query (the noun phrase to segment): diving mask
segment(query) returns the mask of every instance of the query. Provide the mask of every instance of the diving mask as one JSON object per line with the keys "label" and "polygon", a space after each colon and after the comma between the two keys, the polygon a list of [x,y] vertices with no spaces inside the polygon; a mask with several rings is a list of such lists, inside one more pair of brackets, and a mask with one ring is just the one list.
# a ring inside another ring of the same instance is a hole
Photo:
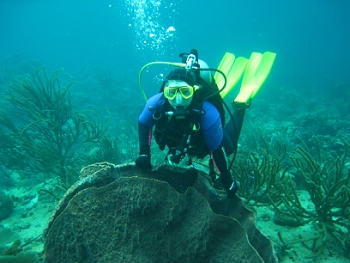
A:
{"label": "diving mask", "polygon": [[190,86],[185,86],[175,87],[169,86],[171,87],[165,87],[164,90],[164,95],[167,99],[171,100],[175,99],[178,93],[185,99],[188,99],[192,97],[194,93],[194,87]]}

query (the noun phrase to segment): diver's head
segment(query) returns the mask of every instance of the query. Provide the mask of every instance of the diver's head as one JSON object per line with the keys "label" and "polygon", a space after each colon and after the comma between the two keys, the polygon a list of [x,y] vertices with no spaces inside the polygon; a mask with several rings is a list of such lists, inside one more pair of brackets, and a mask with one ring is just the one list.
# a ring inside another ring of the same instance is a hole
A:
{"label": "diver's head", "polygon": [[191,104],[195,90],[196,78],[194,73],[185,69],[175,69],[167,76],[165,85],[164,86],[164,95],[168,100],[171,106],[175,109],[181,108],[185,109]]}

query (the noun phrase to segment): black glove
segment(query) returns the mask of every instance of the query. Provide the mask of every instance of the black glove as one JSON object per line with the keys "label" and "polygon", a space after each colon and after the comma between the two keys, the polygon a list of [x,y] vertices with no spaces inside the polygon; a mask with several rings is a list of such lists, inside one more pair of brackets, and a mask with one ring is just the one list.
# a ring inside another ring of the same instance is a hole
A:
{"label": "black glove", "polygon": [[151,161],[151,160],[150,156],[146,155],[141,155],[136,159],[135,163],[136,161],[136,166],[143,169],[150,169],[152,168]]}
{"label": "black glove", "polygon": [[144,169],[150,169],[152,168],[151,164],[151,160],[150,147],[149,145],[140,145],[140,149],[139,156],[136,160],[135,162],[137,167]]}
{"label": "black glove", "polygon": [[227,192],[227,196],[228,198],[232,198],[238,190],[239,186],[235,181],[233,181],[229,172],[225,173],[222,173],[220,176],[224,188]]}

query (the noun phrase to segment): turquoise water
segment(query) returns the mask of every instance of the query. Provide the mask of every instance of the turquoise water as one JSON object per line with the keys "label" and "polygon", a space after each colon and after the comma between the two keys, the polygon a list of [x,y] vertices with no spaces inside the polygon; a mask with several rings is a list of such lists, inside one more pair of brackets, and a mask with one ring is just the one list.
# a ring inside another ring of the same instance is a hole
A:
{"label": "turquoise water", "polygon": [[[112,117],[107,131],[114,136],[121,150],[122,162],[133,161],[138,152],[137,139],[137,118],[145,103],[138,87],[138,73],[142,66],[151,61],[167,61],[180,62],[178,54],[196,48],[199,52],[199,57],[204,60],[212,67],[217,67],[224,53],[228,51],[238,56],[249,57],[252,52],[272,51],[278,54],[268,80],[248,112],[240,141],[241,152],[253,151],[265,145],[259,141],[258,127],[271,149],[277,140],[285,145],[291,153],[301,138],[309,148],[316,147],[311,138],[316,135],[324,158],[331,163],[344,152],[342,139],[350,138],[350,33],[350,2],[346,0],[331,1],[327,0],[290,1],[262,0],[235,1],[227,0],[208,1],[180,0],[176,1],[152,0],[49,1],[39,0],[0,0],[0,91],[4,91],[13,78],[33,73],[35,67],[46,66],[48,74],[60,68],[81,84],[71,86],[71,94],[75,109],[87,109],[96,111],[106,120]],[[17,207],[25,207],[25,200],[36,200],[37,190],[33,189],[44,181],[42,186],[61,198],[65,190],[57,189],[45,180],[54,180],[52,176],[5,168],[2,155],[0,159],[0,190],[16,195],[14,188],[27,187],[34,191],[22,198],[13,198]],[[144,88],[148,96],[158,91],[161,80],[169,71],[169,67],[154,67],[144,72]],[[92,155],[98,151],[97,145],[72,148],[72,159],[82,152]],[[153,163],[163,161],[165,155],[152,148]],[[54,205],[52,197],[39,192],[44,199]],[[345,159],[344,172],[349,171],[349,155]],[[300,178],[293,178],[302,189]],[[284,165],[291,164],[287,157]],[[333,254],[341,254],[341,248]]]}
{"label": "turquoise water", "polygon": [[239,56],[248,57],[252,51],[274,51],[278,55],[271,80],[279,83],[312,86],[322,88],[331,83],[343,81],[347,78],[350,67],[350,37],[349,33],[350,17],[350,4],[347,0],[333,1],[320,0],[302,1],[232,1],[226,0],[210,1],[206,0],[202,1],[111,0],[93,1],[16,1],[2,0],[0,4],[0,57],[5,58],[10,56],[19,55],[26,59],[36,60],[53,69],[62,68],[76,76],[78,69],[88,65],[99,65],[130,72],[130,80],[134,86],[134,81],[141,66],[148,62],[157,60],[176,61],[178,53],[187,51],[191,48],[198,48],[200,56],[211,66],[217,66],[225,51],[229,51]]}

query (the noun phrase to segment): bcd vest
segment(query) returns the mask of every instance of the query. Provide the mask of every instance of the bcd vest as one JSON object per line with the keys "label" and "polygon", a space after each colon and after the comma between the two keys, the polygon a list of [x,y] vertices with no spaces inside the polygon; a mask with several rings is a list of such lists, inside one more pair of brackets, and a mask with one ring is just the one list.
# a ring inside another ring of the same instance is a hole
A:
{"label": "bcd vest", "polygon": [[190,107],[186,109],[184,113],[176,116],[177,113],[172,108],[167,100],[162,96],[160,100],[164,99],[164,103],[156,109],[154,116],[155,118],[155,122],[154,137],[156,142],[159,146],[160,150],[164,150],[166,146],[169,148],[168,154],[176,155],[181,154],[184,156],[186,154],[199,158],[203,158],[210,153],[208,148],[205,143],[200,123],[202,115],[206,113],[202,111],[202,106],[195,103],[191,103]]}

